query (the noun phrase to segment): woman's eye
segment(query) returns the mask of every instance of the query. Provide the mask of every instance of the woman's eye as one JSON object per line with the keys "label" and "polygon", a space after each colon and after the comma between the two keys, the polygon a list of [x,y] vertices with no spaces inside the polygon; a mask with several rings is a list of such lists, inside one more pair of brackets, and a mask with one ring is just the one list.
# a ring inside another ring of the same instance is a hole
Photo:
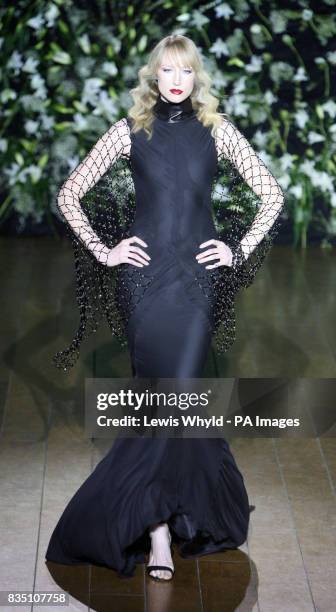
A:
{"label": "woman's eye", "polygon": [[[193,71],[190,69],[184,69],[184,72],[190,73]],[[163,68],[163,72],[166,72],[172,70],[168,68]]]}

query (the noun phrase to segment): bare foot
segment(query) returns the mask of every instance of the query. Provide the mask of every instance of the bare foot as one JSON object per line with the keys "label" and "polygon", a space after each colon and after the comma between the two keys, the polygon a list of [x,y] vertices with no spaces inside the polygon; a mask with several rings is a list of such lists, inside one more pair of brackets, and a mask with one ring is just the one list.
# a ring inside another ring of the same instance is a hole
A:
{"label": "bare foot", "polygon": [[[172,558],[170,545],[171,541],[171,537],[167,523],[159,523],[159,524],[151,526],[149,530],[149,534],[151,539],[151,549],[149,555],[149,560],[148,565],[164,565],[174,569]],[[149,572],[151,576],[167,580],[171,579],[172,573],[168,570],[153,570]]]}

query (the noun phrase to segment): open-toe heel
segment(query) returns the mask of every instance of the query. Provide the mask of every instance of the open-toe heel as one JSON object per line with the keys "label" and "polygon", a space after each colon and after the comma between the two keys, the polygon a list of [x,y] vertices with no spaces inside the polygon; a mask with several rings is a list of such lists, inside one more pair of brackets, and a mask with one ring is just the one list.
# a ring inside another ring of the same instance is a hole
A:
{"label": "open-toe heel", "polygon": [[[168,566],[154,565],[149,565],[146,567],[146,571],[149,577],[156,581],[166,582],[171,581],[174,575],[175,571],[176,570]],[[163,570],[167,571],[167,570],[171,572],[171,577],[169,578],[162,578],[157,576],[153,576],[152,577],[151,572],[157,570]],[[171,550],[171,554],[173,557],[174,553],[174,549],[171,548],[172,537],[169,531],[169,543]]]}
{"label": "open-toe heel", "polygon": [[[156,581],[167,582],[171,580],[172,580],[175,570],[168,566],[155,565],[151,565],[146,567],[147,575],[148,573],[149,577]],[[170,571],[172,575],[171,576],[170,578],[163,578],[156,576],[152,576],[150,572],[155,570],[161,570]]]}

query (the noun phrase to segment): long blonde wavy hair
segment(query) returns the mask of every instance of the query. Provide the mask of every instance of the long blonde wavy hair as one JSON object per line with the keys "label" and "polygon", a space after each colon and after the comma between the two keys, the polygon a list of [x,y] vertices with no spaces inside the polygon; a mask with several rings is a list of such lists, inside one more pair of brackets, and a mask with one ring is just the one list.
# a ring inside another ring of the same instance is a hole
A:
{"label": "long blonde wavy hair", "polygon": [[204,68],[202,59],[193,41],[184,35],[172,34],[159,41],[150,53],[147,63],[138,72],[139,84],[129,92],[135,102],[128,112],[128,116],[133,120],[132,133],[143,129],[151,139],[152,135],[152,124],[155,117],[152,109],[156,102],[160,92],[157,83],[157,72],[162,62],[163,56],[166,50],[176,63],[193,69],[195,77],[193,89],[190,96],[192,104],[198,118],[204,126],[212,126],[211,135],[215,137],[216,129],[222,122],[224,114],[216,111],[220,101],[210,93],[211,80]]}

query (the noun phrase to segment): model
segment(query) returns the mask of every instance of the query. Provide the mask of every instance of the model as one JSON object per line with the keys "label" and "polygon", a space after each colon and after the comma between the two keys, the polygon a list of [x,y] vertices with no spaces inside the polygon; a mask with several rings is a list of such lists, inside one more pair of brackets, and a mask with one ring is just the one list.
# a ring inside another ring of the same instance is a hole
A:
{"label": "model", "polygon": [[[240,285],[250,283],[262,258],[256,256],[282,210],[284,197],[280,186],[244,137],[228,118],[216,112],[218,100],[210,94],[211,83],[193,40],[181,35],[171,35],[160,41],[150,54],[148,64],[139,70],[139,85],[131,91],[135,103],[126,116],[113,124],[64,183],[59,194],[59,207],[80,246],[85,249],[91,266],[91,276],[81,267],[79,299],[84,328],[91,311],[87,305],[102,300],[108,310],[107,294],[121,313],[134,375],[138,377],[196,378],[201,376],[213,335],[221,324],[229,335],[233,320],[229,316],[234,292]],[[250,510],[244,481],[226,441],[222,438],[140,438],[116,438],[113,446],[69,502],[52,535],[46,555],[47,560],[68,564],[92,563],[115,569],[123,576],[133,576],[136,564],[145,562],[145,553],[149,552],[148,574],[154,579],[167,580],[172,578],[174,571],[170,542],[176,538],[181,556],[188,558],[239,547],[246,540]],[[113,246],[102,239],[104,232],[97,233],[81,205],[81,200],[121,157],[128,161],[135,187],[136,208],[129,235]],[[230,246],[221,239],[213,221],[211,191],[218,164],[221,158],[229,160],[260,200],[260,208],[248,230],[240,240]],[[86,331],[81,326],[72,345],[58,356],[59,362],[69,366]],[[96,283],[102,270],[117,270],[113,292],[103,282],[97,290]]]}

